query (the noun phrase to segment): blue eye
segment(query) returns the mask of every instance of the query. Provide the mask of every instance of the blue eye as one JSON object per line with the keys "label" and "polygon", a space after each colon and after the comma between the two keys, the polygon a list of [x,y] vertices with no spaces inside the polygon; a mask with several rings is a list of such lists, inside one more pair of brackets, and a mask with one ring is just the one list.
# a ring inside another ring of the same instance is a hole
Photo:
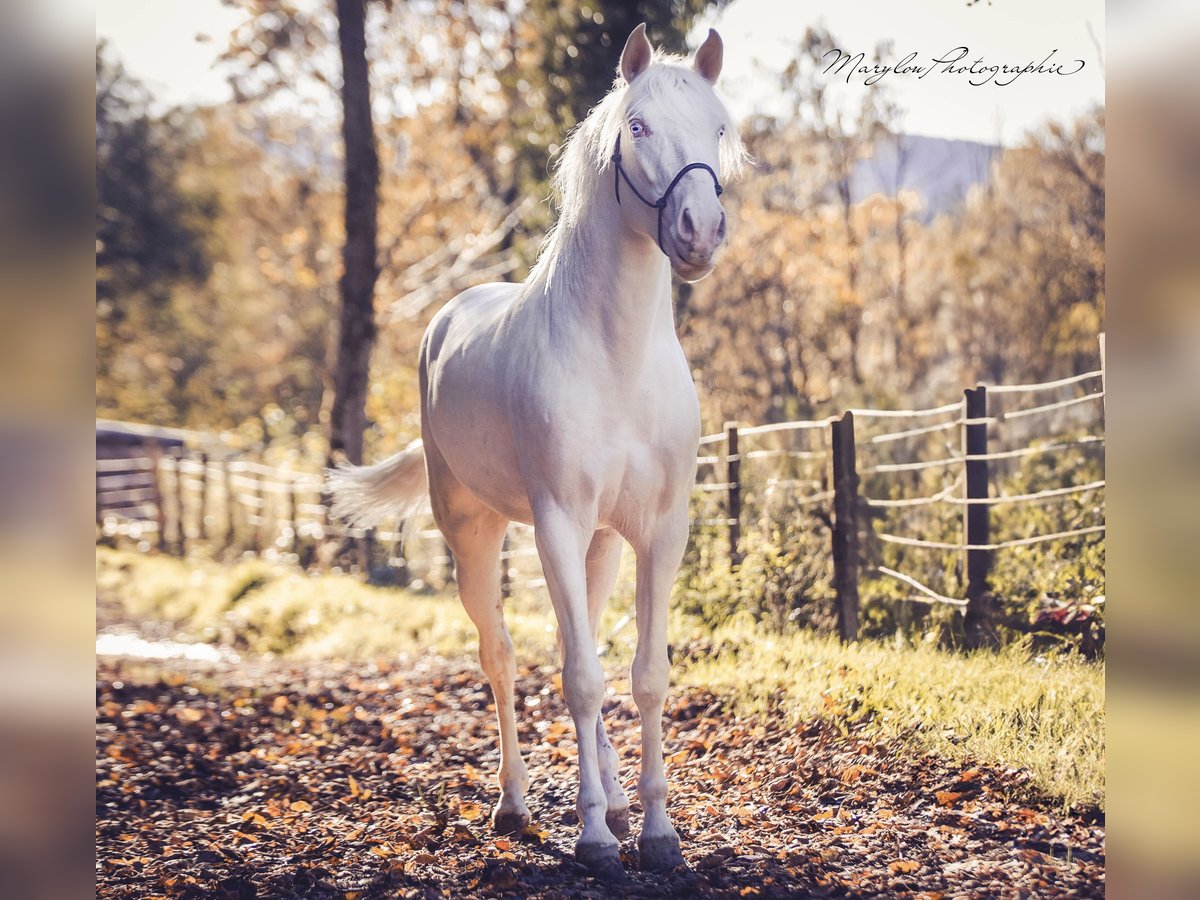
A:
{"label": "blue eye", "polygon": [[639,137],[646,133],[646,129],[643,122],[637,119],[633,119],[629,124],[630,132],[633,137]]}

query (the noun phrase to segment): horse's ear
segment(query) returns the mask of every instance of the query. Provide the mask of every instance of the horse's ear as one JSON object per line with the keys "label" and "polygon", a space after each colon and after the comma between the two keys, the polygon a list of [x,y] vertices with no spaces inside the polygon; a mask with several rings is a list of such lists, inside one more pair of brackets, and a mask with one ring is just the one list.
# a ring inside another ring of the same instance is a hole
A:
{"label": "horse's ear", "polygon": [[710,28],[707,38],[695,54],[694,67],[709,83],[715,84],[721,71],[723,60],[723,42],[716,30]]}
{"label": "horse's ear", "polygon": [[646,26],[644,22],[636,27],[627,40],[621,56],[619,70],[626,82],[630,83],[648,67],[652,57],[653,49],[646,36]]}

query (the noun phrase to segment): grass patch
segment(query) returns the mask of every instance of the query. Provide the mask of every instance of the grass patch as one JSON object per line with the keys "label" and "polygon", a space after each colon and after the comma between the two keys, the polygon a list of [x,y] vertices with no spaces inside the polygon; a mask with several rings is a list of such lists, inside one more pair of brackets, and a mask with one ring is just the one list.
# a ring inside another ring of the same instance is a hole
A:
{"label": "grass patch", "polygon": [[[798,722],[817,716],[837,721],[863,723],[882,737],[903,737],[914,751],[1028,770],[1033,788],[1072,809],[1104,806],[1104,667],[1073,654],[1033,656],[1025,644],[1014,644],[999,652],[954,653],[929,645],[910,646],[868,641],[846,646],[836,639],[803,631],[783,635],[766,633],[747,619],[719,627],[697,647],[685,648],[673,671],[673,684],[702,686],[733,697],[738,711],[750,715],[781,708]],[[688,623],[675,619],[673,631],[677,639]]]}
{"label": "grass patch", "polygon": [[[395,588],[375,588],[350,575],[307,576],[296,569],[252,559],[229,566],[203,560],[187,560],[97,548],[97,590],[120,601],[130,617],[168,621],[185,639],[226,644],[242,651],[305,658],[335,657],[360,658],[430,652],[451,656],[477,653],[478,641],[474,626],[455,597],[417,593]],[[545,614],[523,607],[508,611],[507,620],[518,652],[525,658],[550,660],[554,646],[554,627]]]}
{"label": "grass patch", "polygon": [[[930,645],[867,641],[850,646],[808,631],[774,632],[741,614],[714,628],[676,609],[671,618],[670,638],[675,651],[674,686],[703,687],[730,697],[738,714],[752,715],[781,710],[796,722],[815,717],[863,725],[881,737],[903,737],[914,751],[1028,770],[1034,790],[1070,808],[1104,807],[1104,666],[1070,654],[1033,656],[1025,644],[1015,644],[998,653],[959,654]],[[119,598],[131,616],[167,620],[191,639],[222,642],[250,652],[306,657],[367,658],[429,651],[452,657],[476,654],[479,641],[457,598],[366,586],[357,576],[312,576],[255,560],[227,566],[97,548],[98,590]],[[506,614],[521,663],[547,663],[555,659],[553,618],[544,594],[514,597]],[[636,630],[631,624],[615,638],[607,662],[625,665],[632,656]],[[602,636],[631,603],[621,592],[603,616]]]}

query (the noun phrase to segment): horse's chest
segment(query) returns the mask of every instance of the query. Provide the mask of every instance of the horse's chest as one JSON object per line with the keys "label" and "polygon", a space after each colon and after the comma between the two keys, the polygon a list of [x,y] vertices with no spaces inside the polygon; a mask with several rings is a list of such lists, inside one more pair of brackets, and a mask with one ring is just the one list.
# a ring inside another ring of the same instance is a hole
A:
{"label": "horse's chest", "polygon": [[613,518],[626,520],[669,511],[685,501],[694,473],[699,424],[694,390],[688,381],[687,390],[669,398],[660,393],[651,401],[637,408],[632,402],[624,415],[615,417],[609,421],[606,446],[595,455],[602,470],[598,475],[602,483],[601,506],[610,508]]}

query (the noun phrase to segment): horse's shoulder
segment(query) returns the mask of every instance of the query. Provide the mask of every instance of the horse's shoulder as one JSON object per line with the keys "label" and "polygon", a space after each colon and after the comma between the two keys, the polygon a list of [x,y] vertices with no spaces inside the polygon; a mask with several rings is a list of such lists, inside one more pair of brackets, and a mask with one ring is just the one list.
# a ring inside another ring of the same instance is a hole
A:
{"label": "horse's shoulder", "polygon": [[432,318],[426,330],[424,339],[429,348],[431,356],[437,356],[441,346],[452,331],[458,336],[455,340],[468,339],[473,335],[484,333],[502,312],[508,308],[521,286],[507,283],[486,283],[469,288],[451,299]]}
{"label": "horse's shoulder", "polygon": [[520,285],[506,282],[493,282],[473,286],[455,296],[439,310],[438,317],[449,318],[492,310],[510,303],[520,290]]}

